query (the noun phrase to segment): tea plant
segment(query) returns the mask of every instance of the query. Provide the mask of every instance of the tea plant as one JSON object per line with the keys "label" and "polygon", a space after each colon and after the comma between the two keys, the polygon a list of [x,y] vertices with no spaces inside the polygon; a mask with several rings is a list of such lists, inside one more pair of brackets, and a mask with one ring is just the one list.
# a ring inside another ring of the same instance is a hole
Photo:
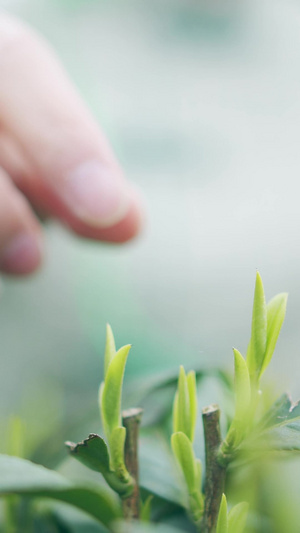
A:
{"label": "tea plant", "polygon": [[[203,533],[238,533],[260,531],[275,531],[271,521],[262,526],[258,525],[257,510],[251,507],[251,502],[235,500],[229,511],[225,494],[231,499],[232,487],[235,483],[235,473],[250,465],[259,464],[260,458],[279,453],[300,452],[300,404],[293,404],[287,394],[271,405],[266,394],[262,393],[261,378],[271,361],[286,312],[287,295],[283,292],[266,303],[261,277],[257,272],[254,297],[251,334],[246,358],[234,347],[234,413],[227,420],[225,436],[221,435],[219,407],[215,404],[202,408],[204,439],[201,455],[205,457],[205,467],[197,456],[195,444],[198,427],[198,393],[197,380],[202,374],[180,368],[172,415],[173,432],[168,432],[168,412],[162,411],[161,419],[164,435],[169,434],[168,452],[165,446],[159,472],[155,467],[155,441],[160,439],[151,427],[141,437],[149,438],[151,431],[155,434],[145,456],[138,458],[139,428],[143,409],[135,408],[122,412],[122,391],[125,366],[130,349],[128,345],[116,350],[112,329],[108,325],[104,361],[104,380],[99,389],[99,405],[104,437],[94,433],[78,444],[66,442],[71,456],[103,477],[108,487],[92,482],[88,484],[72,482],[60,474],[16,457],[0,456],[0,494],[9,497],[7,531],[19,531],[14,513],[18,510],[15,496],[25,496],[31,500],[48,498],[70,504],[94,519],[94,531],[135,532],[157,531],[163,533],[182,531],[197,531]],[[43,510],[33,512],[31,507],[20,531],[43,531]],[[47,519],[54,531],[80,531],[80,526],[61,525],[53,507],[47,508]],[[297,531],[286,522],[285,532]],[[156,396],[163,389],[158,385],[153,391]],[[173,385],[173,379],[168,379],[163,388]],[[222,378],[230,390],[230,383],[223,373]],[[145,476],[144,460],[150,464]],[[169,513],[175,520],[166,520]],[[139,481],[139,466],[143,475]],[[81,531],[88,531],[85,524]],[[186,519],[181,513],[185,509]]]}

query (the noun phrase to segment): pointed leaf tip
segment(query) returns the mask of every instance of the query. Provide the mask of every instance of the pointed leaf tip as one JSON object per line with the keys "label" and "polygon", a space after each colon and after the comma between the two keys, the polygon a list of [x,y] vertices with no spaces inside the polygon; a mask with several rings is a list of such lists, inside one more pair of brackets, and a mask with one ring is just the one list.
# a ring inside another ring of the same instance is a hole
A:
{"label": "pointed leaf tip", "polygon": [[190,400],[187,377],[183,366],[180,367],[178,382],[177,399],[175,399],[174,410],[174,416],[176,413],[176,420],[174,420],[174,427],[177,431],[181,431],[191,439],[191,419],[190,404]]}
{"label": "pointed leaf tip", "polygon": [[227,502],[225,494],[223,493],[219,510],[218,518],[217,523],[216,533],[229,533],[228,530],[227,506]]}
{"label": "pointed leaf tip", "polygon": [[254,296],[252,318],[251,338],[247,354],[247,364],[251,375],[258,375],[262,367],[265,354],[267,339],[267,310],[264,289],[262,279],[258,271],[257,270]]}
{"label": "pointed leaf tip", "polygon": [[101,412],[104,430],[108,441],[113,430],[117,427],[121,426],[121,400],[123,380],[126,362],[131,346],[132,345],[126,345],[119,349],[110,363],[105,380],[101,396]]}
{"label": "pointed leaf tip", "polygon": [[104,375],[106,376],[108,368],[110,364],[110,363],[116,354],[116,349],[114,337],[111,326],[107,323],[106,326],[106,343],[105,347],[104,368]]}

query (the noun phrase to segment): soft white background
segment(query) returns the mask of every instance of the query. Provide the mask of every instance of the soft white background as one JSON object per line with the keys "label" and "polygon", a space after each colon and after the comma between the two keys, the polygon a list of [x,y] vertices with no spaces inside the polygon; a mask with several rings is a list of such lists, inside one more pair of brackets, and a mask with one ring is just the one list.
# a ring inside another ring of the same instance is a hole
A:
{"label": "soft white background", "polygon": [[146,372],[187,361],[230,367],[232,345],[245,352],[250,330],[252,296],[256,269],[262,274],[268,299],[281,290],[290,292],[287,317],[272,367],[281,388],[288,388],[300,397],[300,328],[299,232],[300,228],[300,3],[292,0],[257,0],[222,2],[179,0],[100,1],[0,0],[0,5],[31,23],[52,43],[69,73],[106,132],[127,174],[142,189],[147,209],[147,224],[143,238],[121,249],[78,241],[54,224],[46,230],[48,257],[44,271],[28,281],[5,280],[0,305],[0,384],[3,398],[22,395],[35,372],[35,383],[46,378],[59,380],[62,375],[72,374],[77,386],[85,372],[88,380],[98,367],[98,352],[103,343],[105,321],[110,320],[121,342],[134,342],[135,351],[129,366],[130,372]]}

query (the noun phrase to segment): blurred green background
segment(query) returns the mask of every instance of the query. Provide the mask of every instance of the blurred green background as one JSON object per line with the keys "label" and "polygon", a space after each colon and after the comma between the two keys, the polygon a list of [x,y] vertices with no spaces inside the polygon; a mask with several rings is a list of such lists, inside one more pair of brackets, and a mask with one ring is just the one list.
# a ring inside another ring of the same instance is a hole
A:
{"label": "blurred green background", "polygon": [[[31,24],[49,40],[107,135],[127,174],[142,191],[147,209],[147,224],[143,235],[136,242],[120,247],[81,241],[53,222],[45,227],[47,258],[43,271],[27,280],[3,279],[0,300],[0,421],[15,413],[30,418],[31,432],[50,431],[51,424],[80,426],[91,413],[96,414],[97,387],[102,376],[102,359],[106,321],[112,325],[118,344],[131,342],[133,347],[127,370],[128,380],[173,368],[179,364],[232,367],[232,345],[245,352],[250,332],[251,309],[256,267],[261,271],[268,299],[281,290],[290,292],[287,317],[271,368],[281,390],[288,389],[300,397],[299,317],[300,313],[299,248],[300,92],[300,4],[291,0],[202,1],[182,0],[0,0],[0,6]],[[75,438],[76,429],[69,431],[69,438]]]}

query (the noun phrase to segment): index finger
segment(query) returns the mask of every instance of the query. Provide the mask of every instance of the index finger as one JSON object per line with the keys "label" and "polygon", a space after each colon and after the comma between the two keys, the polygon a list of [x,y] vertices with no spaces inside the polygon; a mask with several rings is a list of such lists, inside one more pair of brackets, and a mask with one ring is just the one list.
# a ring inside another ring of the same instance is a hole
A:
{"label": "index finger", "polygon": [[0,19],[0,119],[5,130],[16,142],[23,153],[27,163],[27,169],[21,177],[19,185],[32,201],[61,219],[79,233],[89,237],[110,240],[126,240],[138,232],[140,224],[140,209],[131,185],[126,180],[105,138],[46,43],[27,27],[7,15],[2,15]]}

